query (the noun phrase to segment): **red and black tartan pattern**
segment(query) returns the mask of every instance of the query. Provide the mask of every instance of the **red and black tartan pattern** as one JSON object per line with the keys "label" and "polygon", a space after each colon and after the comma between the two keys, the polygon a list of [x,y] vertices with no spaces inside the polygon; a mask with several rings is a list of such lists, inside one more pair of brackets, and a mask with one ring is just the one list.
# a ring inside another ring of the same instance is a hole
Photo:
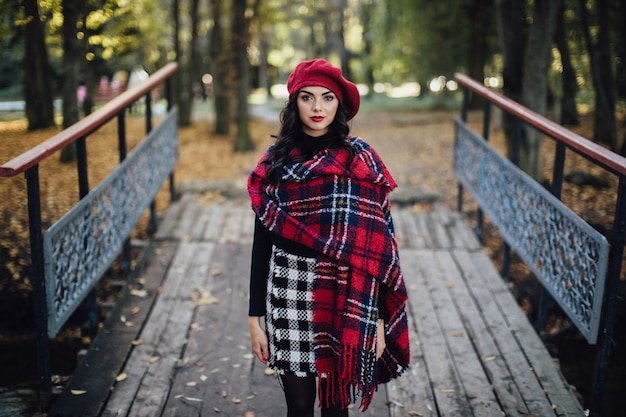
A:
{"label": "red and black tartan pattern", "polygon": [[292,372],[297,373],[316,374],[313,340],[313,310],[312,293],[317,259],[290,254],[274,246],[271,257],[266,302],[267,307],[266,322],[266,329],[270,351],[268,365],[279,373]]}
{"label": "red and black tartan pattern", "polygon": [[[276,185],[268,183],[266,162],[270,148],[250,175],[248,185],[253,210],[264,225],[273,232],[312,248],[319,253],[316,273],[318,277],[335,277],[334,286],[325,285],[330,279],[316,279],[313,291],[314,311],[313,321],[314,333],[329,340],[315,339],[316,366],[319,373],[336,373],[342,403],[346,405],[361,396],[361,408],[366,410],[378,383],[383,383],[404,373],[410,361],[407,320],[405,308],[407,295],[400,267],[397,247],[387,195],[397,186],[377,153],[359,138],[350,138],[350,142],[356,151],[354,158],[348,167],[349,152],[344,149],[324,149],[307,161],[284,166],[281,181]],[[386,326],[386,349],[377,365],[375,358],[376,329],[373,314],[378,289],[377,285],[384,285],[384,304],[389,316]]]}

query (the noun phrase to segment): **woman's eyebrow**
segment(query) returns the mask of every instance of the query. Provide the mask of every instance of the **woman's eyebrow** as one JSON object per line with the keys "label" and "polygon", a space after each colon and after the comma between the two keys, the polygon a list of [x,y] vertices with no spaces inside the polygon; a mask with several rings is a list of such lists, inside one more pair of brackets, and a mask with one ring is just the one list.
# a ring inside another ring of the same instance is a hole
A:
{"label": "woman's eyebrow", "polygon": [[[314,93],[307,91],[303,89],[304,90],[300,90],[301,93],[305,93],[310,95],[314,95]],[[332,94],[332,92],[333,91],[329,90],[327,91],[323,93],[322,92],[322,96],[330,94]]]}

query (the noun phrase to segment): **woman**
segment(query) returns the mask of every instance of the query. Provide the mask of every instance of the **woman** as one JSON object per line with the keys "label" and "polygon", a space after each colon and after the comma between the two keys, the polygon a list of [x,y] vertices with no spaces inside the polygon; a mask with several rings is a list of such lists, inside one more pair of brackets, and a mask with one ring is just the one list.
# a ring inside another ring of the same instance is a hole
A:
{"label": "woman", "polygon": [[[256,218],[251,268],[249,326],[252,348],[257,358],[275,370],[279,374],[285,393],[289,417],[313,416],[316,392],[319,392],[322,417],[347,416],[347,406],[360,398],[363,411],[367,408],[378,385],[400,375],[407,368],[409,361],[408,334],[405,307],[407,296],[400,268],[397,248],[387,196],[397,186],[377,153],[359,137],[349,137],[349,122],[358,112],[360,99],[357,87],[342,76],[341,71],[322,59],[300,62],[288,79],[289,100],[281,115],[281,128],[275,142],[262,157],[249,177],[248,188]],[[261,317],[265,317],[265,331],[261,324]]]}

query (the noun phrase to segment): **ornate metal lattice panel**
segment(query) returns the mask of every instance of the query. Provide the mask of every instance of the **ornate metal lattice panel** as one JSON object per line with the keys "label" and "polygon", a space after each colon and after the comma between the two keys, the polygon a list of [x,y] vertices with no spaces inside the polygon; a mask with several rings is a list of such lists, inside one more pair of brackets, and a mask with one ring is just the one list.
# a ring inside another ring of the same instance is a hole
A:
{"label": "ornate metal lattice panel", "polygon": [[107,178],[95,188],[57,222],[43,233],[44,245],[45,271],[48,317],[48,335],[54,337],[59,329],[98,281],[120,252],[125,241],[143,213],[153,200],[163,183],[173,170],[178,158],[177,113],[174,109],[157,128],[153,130]]}
{"label": "ornate metal lattice panel", "polygon": [[609,248],[606,238],[598,232],[539,184],[492,148],[490,144],[473,131],[457,117],[455,125],[454,169],[458,179],[473,197],[510,246],[530,268],[572,321],[592,344],[596,342],[599,324]]}

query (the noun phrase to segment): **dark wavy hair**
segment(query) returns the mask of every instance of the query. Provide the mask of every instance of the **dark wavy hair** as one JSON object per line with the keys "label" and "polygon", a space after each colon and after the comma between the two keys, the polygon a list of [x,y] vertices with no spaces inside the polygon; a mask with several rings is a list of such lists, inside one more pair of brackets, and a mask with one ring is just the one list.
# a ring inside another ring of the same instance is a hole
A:
{"label": "dark wavy hair", "polygon": [[[294,94],[288,101],[280,115],[281,127],[276,139],[274,146],[274,151],[262,162],[271,166],[268,169],[268,178],[270,182],[276,184],[280,179],[282,168],[289,163],[298,162],[290,159],[290,154],[296,147],[296,142],[301,135],[303,129],[297,106],[297,100],[298,94]],[[348,136],[350,129],[347,118],[347,112],[340,101],[334,121],[329,125],[328,133],[329,139],[326,147],[331,148],[345,148],[351,153],[347,161],[347,166],[351,163],[355,153],[354,149],[348,140]]]}

